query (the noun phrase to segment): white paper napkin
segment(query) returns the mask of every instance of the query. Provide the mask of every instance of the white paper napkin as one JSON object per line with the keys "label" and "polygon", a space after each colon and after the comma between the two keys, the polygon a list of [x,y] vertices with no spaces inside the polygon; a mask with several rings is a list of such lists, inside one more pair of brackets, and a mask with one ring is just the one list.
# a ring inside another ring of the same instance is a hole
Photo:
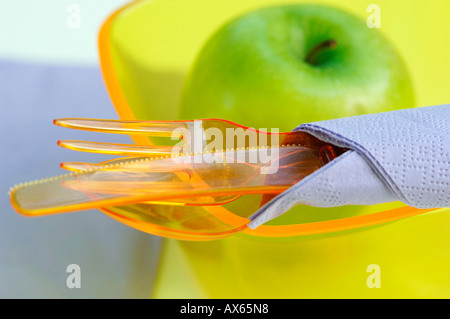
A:
{"label": "white paper napkin", "polygon": [[344,118],[299,125],[295,130],[307,132],[322,140],[340,147],[350,148],[348,152],[318,170],[269,202],[249,218],[253,221],[247,226],[254,228],[284,213],[296,204],[302,204],[319,207],[330,207],[348,205],[369,205],[397,201],[401,201],[410,206],[420,208],[450,207],[450,105],[438,105]]}

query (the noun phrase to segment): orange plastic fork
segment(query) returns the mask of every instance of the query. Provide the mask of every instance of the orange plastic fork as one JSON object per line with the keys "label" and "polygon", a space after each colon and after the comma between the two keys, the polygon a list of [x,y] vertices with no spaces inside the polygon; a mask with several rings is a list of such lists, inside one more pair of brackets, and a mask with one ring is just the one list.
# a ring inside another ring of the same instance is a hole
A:
{"label": "orange plastic fork", "polygon": [[270,133],[265,129],[259,130],[234,123],[230,121],[219,119],[210,119],[183,121],[138,121],[83,119],[75,118],[55,119],[54,124],[69,128],[98,132],[133,135],[142,135],[152,137],[164,137],[179,141],[176,145],[171,144],[152,146],[147,145],[121,144],[67,140],[57,142],[60,146],[70,149],[80,151],[110,154],[125,156],[163,156],[179,154],[221,151],[227,149],[260,148],[284,145],[299,145],[317,150],[326,145],[321,151],[321,156],[333,158],[343,151],[317,139],[306,133],[293,131],[280,133],[277,129],[272,129]]}
{"label": "orange plastic fork", "polygon": [[167,237],[189,240],[205,240],[221,238],[240,231],[259,236],[290,236],[321,233],[362,227],[399,219],[428,211],[408,207],[381,213],[300,225],[270,226],[263,225],[254,230],[248,229],[249,216],[271,199],[346,151],[301,132],[268,132],[247,127],[224,120],[216,119],[185,121],[134,121],[79,119],[55,119],[55,125],[98,132],[170,138],[165,144],[156,146],[76,141],[60,141],[58,145],[74,150],[128,156],[98,164],[70,162],[62,163],[62,167],[71,170],[70,174],[16,186],[11,191],[11,202],[17,211],[28,216],[35,216],[97,208],[116,220],[146,232]]}

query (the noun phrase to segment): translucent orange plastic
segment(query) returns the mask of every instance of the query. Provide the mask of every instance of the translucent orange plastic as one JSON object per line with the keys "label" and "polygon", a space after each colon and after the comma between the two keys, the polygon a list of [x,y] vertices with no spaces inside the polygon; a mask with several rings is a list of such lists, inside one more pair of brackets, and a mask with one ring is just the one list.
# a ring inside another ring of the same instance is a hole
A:
{"label": "translucent orange plastic", "polygon": [[301,132],[279,132],[274,129],[267,130],[259,130],[222,119],[208,119],[181,121],[162,121],[108,120],[71,118],[54,120],[54,124],[68,128],[104,133],[125,134],[135,138],[136,136],[165,137],[164,145],[144,145],[109,143],[69,140],[59,141],[58,145],[72,150],[126,156],[155,156],[172,155],[176,153],[209,152],[220,151],[224,149],[260,148],[294,144],[314,149],[320,148],[324,143],[308,134]]}
{"label": "translucent orange plastic", "polygon": [[[257,236],[278,237],[323,233],[373,225],[422,213],[431,210],[418,210],[409,207],[375,214],[301,225],[269,226],[263,225],[255,229],[248,229],[249,217],[264,204],[305,177],[346,151],[321,141],[305,133],[297,132],[270,133],[256,130],[224,120],[214,119],[191,121],[134,121],[75,119],[56,120],[55,124],[65,127],[99,132],[171,138],[181,142],[174,145],[137,145],[76,141],[60,141],[59,145],[74,150],[127,156],[98,164],[71,162],[60,164],[73,173],[17,186],[11,190],[11,203],[18,212],[27,216],[37,216],[96,208],[113,218],[134,228],[156,235],[186,240],[209,240],[229,236],[240,231]],[[219,150],[218,145],[231,146],[238,148]],[[210,131],[215,132],[214,138],[207,135]],[[184,153],[198,149],[199,153]],[[204,144],[205,140],[216,142]]]}
{"label": "translucent orange plastic", "polygon": [[[110,205],[136,204],[146,202],[181,203],[185,205],[222,205],[234,200],[244,194],[278,194],[322,166],[319,156],[320,151],[300,146],[287,146],[278,148],[262,149],[250,149],[178,156],[157,159],[149,158],[139,158],[119,160],[95,167],[87,165],[84,171],[24,185],[13,189],[11,196],[14,206],[22,213],[28,215],[40,215],[103,207]],[[263,161],[262,153],[270,159],[270,152],[275,157],[267,163]],[[270,166],[273,172],[264,172]]]}

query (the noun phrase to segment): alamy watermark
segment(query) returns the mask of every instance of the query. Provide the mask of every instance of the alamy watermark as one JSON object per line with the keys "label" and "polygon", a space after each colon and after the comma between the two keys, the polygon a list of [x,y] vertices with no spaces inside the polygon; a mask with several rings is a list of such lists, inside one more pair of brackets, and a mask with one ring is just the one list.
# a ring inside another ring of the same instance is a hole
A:
{"label": "alamy watermark", "polygon": [[381,10],[379,5],[375,4],[370,4],[367,8],[367,13],[371,13],[368,17],[366,21],[368,29],[369,28],[381,28]]}
{"label": "alamy watermark", "polygon": [[69,5],[68,5],[66,10],[68,14],[67,18],[66,19],[66,26],[70,29],[77,29],[81,28],[81,10],[80,5],[76,4],[71,4]]}
{"label": "alamy watermark", "polygon": [[71,264],[67,266],[66,271],[66,272],[71,274],[67,276],[66,283],[67,287],[71,289],[76,288],[81,288],[81,269],[79,265],[75,264]]}
{"label": "alamy watermark", "polygon": [[366,283],[368,288],[381,288],[381,270],[379,265],[377,264],[370,264],[369,266],[368,264],[366,271],[371,274],[367,277]]}
{"label": "alamy watermark", "polygon": [[[232,163],[236,162],[249,163],[260,165],[262,174],[272,174],[276,173],[278,169],[279,151],[279,129],[275,128],[270,129],[270,133],[266,132],[265,128],[258,130],[252,128],[232,127],[223,128],[213,127],[203,127],[203,121],[197,120],[189,123],[188,127],[177,128],[172,131],[172,140],[181,140],[172,147],[172,159],[177,163]],[[187,154],[191,154],[191,156],[184,156]]]}

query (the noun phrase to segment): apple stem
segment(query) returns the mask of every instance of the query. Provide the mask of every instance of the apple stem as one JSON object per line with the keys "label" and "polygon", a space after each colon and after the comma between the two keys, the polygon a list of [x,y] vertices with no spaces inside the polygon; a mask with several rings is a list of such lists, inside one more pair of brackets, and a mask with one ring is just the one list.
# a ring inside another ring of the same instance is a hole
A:
{"label": "apple stem", "polygon": [[314,61],[318,53],[325,49],[332,49],[336,48],[337,44],[337,40],[331,39],[322,42],[315,46],[308,54],[305,59],[305,62],[312,65],[316,65],[315,61]]}

